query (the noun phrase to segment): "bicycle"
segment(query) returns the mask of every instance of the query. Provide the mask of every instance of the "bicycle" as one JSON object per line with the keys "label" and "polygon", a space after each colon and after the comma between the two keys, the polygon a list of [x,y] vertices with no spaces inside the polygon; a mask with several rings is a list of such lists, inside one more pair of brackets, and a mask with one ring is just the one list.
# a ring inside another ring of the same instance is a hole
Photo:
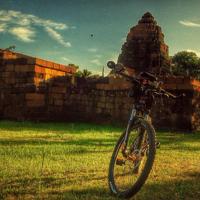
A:
{"label": "bicycle", "polygon": [[135,100],[126,129],[122,134],[118,140],[116,144],[110,161],[108,177],[108,182],[111,193],[118,197],[125,198],[129,198],[135,195],[141,188],[144,184],[147,179],[150,172],[152,168],[155,157],[156,152],[156,148],[159,144],[156,140],[156,135],[155,130],[153,126],[148,119],[149,119],[149,114],[153,103],[156,96],[161,97],[165,96],[169,98],[170,97],[176,99],[180,97],[172,94],[161,88],[161,83],[155,75],[151,73],[147,72],[141,72],[138,76],[134,77],[130,76],[125,73],[125,68],[121,63],[116,64],[112,61],[108,61],[107,66],[115,73],[120,75],[124,77],[133,83],[133,86],[130,91],[130,97],[134,97]]}

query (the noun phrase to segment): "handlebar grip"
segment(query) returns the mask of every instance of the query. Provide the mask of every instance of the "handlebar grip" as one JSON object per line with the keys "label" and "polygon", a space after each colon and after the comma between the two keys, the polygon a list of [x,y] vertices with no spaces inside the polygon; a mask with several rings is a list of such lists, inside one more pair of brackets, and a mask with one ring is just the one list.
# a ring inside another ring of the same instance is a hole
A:
{"label": "handlebar grip", "polygon": [[114,69],[116,65],[115,62],[111,61],[108,61],[107,64],[108,68],[113,69]]}

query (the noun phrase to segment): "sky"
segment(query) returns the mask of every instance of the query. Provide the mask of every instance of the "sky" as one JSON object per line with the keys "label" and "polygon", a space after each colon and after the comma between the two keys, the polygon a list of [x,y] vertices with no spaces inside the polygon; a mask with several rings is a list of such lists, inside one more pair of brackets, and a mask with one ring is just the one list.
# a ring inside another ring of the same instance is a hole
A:
{"label": "sky", "polygon": [[104,0],[6,0],[0,0],[0,48],[6,48],[12,45],[16,46],[15,51],[41,58],[64,64],[72,63],[77,65],[82,69],[87,69],[93,72],[94,74],[101,73],[103,66],[106,66],[107,60],[112,60],[116,61],[121,51],[121,47],[125,40],[130,28],[136,25],[145,12],[151,12],[165,35],[165,42],[169,47],[169,54],[173,55],[178,52],[184,50],[196,52],[200,57],[200,0]]}

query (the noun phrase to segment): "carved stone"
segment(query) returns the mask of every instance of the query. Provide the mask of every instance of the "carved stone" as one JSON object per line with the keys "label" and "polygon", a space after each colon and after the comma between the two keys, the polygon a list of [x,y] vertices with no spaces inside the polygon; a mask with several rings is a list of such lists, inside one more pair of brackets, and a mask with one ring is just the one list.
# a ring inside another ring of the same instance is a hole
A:
{"label": "carved stone", "polygon": [[164,42],[164,35],[161,30],[161,27],[157,25],[157,23],[151,13],[147,12],[142,17],[139,21],[137,25],[131,28],[127,36],[126,41],[123,45],[121,54],[119,55],[118,62],[122,63],[127,67],[135,69],[136,73],[142,71],[148,71],[159,72],[161,66],[169,67],[170,62],[168,52],[168,46]]}

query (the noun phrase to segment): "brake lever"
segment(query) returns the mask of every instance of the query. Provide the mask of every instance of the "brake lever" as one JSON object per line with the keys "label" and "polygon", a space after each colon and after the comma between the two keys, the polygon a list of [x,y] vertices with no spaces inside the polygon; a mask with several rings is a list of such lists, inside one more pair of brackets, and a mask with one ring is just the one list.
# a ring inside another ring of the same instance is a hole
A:
{"label": "brake lever", "polygon": [[177,96],[170,93],[165,93],[165,95],[167,95],[172,98],[175,99],[180,99],[186,96],[184,92],[183,94]]}
{"label": "brake lever", "polygon": [[187,96],[185,95],[187,94],[183,93],[180,95],[176,96],[176,99],[182,98]]}
{"label": "brake lever", "polygon": [[124,64],[118,63],[115,65],[114,71],[117,73],[121,73],[125,71],[125,69],[123,65]]}

